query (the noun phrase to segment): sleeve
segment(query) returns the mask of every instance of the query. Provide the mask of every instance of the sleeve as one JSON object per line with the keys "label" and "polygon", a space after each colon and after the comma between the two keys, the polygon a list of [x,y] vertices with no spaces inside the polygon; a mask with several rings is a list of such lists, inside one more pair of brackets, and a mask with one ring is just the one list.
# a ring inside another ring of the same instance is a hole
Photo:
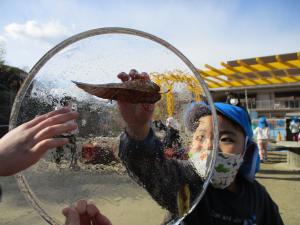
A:
{"label": "sleeve", "polygon": [[142,141],[137,141],[132,139],[125,133],[122,134],[120,138],[119,156],[126,168],[128,173],[137,183],[145,188],[156,202],[163,207],[168,209],[171,213],[177,213],[177,194],[181,187],[187,183],[192,186],[197,184],[199,187],[199,178],[191,167],[190,162],[183,160],[169,159],[165,159],[163,153],[163,147],[161,142],[154,134],[153,130],[151,129],[146,139]]}
{"label": "sleeve", "polygon": [[259,206],[257,211],[260,213],[257,223],[259,225],[282,225],[284,224],[280,215],[278,207],[274,201],[273,201],[268,193],[264,187],[260,185],[260,192],[262,192],[258,195],[261,197],[261,201],[258,202],[262,203],[260,208]]}
{"label": "sleeve", "polygon": [[257,127],[253,130],[253,134],[256,139],[257,139],[258,131],[258,127]]}
{"label": "sleeve", "polygon": [[166,125],[161,122],[161,126],[162,130],[166,131],[167,129]]}
{"label": "sleeve", "polygon": [[290,123],[289,128],[291,131],[292,129],[292,123]]}

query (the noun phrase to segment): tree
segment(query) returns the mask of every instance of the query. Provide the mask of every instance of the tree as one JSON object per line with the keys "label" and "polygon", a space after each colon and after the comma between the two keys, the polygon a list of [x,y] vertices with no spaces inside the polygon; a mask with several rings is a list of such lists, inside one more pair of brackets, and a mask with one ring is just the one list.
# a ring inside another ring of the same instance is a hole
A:
{"label": "tree", "polygon": [[6,52],[4,46],[2,45],[0,45],[0,65],[3,65],[5,62],[4,57]]}

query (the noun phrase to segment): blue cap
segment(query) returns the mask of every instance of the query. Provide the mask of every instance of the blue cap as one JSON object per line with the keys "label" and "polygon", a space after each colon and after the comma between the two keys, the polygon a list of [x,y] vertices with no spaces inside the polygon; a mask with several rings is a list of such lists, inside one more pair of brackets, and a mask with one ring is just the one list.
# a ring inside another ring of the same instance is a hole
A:
{"label": "blue cap", "polygon": [[267,127],[268,127],[268,125],[266,117],[262,116],[264,117],[260,117],[258,121],[258,127],[262,128]]}
{"label": "blue cap", "polygon": [[224,103],[218,102],[214,104],[216,108],[217,111],[227,118],[238,124],[241,127],[245,134],[248,138],[248,140],[251,140],[253,136],[253,132],[252,129],[251,124],[248,113],[242,108],[238,106],[231,105],[226,103]]}

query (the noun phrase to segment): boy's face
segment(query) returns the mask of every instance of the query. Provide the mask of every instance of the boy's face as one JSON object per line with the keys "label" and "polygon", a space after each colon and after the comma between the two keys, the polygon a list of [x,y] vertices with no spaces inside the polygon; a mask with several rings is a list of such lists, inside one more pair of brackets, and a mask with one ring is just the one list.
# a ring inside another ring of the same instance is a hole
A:
{"label": "boy's face", "polygon": [[[241,129],[235,125],[229,120],[218,114],[219,139],[219,147],[220,151],[230,154],[236,154],[241,153],[244,149],[245,137]],[[204,116],[199,119],[199,125],[194,134],[190,151],[193,153],[198,151],[205,150],[213,150],[213,131],[212,116]]]}

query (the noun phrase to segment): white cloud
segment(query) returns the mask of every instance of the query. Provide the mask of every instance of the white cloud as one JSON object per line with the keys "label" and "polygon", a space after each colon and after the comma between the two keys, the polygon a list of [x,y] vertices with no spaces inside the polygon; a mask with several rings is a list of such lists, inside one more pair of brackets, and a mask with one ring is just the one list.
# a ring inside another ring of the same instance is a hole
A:
{"label": "white cloud", "polygon": [[13,23],[9,24],[4,28],[5,32],[6,35],[12,37],[16,39],[27,37],[39,39],[52,39],[62,37],[68,35],[69,33],[66,27],[65,27],[58,22],[50,22],[43,24],[33,20],[30,20],[23,24]]}
{"label": "white cloud", "polygon": [[[150,2],[142,1],[118,1],[118,5],[112,1],[73,1],[53,1],[47,0],[38,2],[30,0],[18,4],[22,5],[21,9],[26,6],[30,14],[35,21],[24,21],[20,23],[10,23],[14,21],[7,21],[3,34],[1,26],[0,33],[6,40],[6,57],[8,62],[16,66],[32,66],[37,60],[57,43],[73,34],[99,27],[108,27],[112,26],[133,28],[148,32],[168,41],[185,54],[197,67],[204,69],[204,63],[220,68],[220,61],[224,61],[259,56],[295,52],[299,47],[300,29],[293,25],[291,18],[299,18],[299,14],[290,14],[287,8],[271,10],[267,14],[264,7],[256,6],[250,9],[242,7],[241,0],[233,0],[229,3],[217,0],[207,1],[184,1],[180,0],[158,1],[154,0]],[[15,21],[19,21],[28,14],[21,10],[16,12]],[[100,51],[96,47],[93,51]],[[114,50],[114,45],[110,45]],[[131,62],[135,60],[130,58]],[[62,21],[61,23],[54,21]],[[15,38],[19,38],[17,42]]]}
{"label": "white cloud", "polygon": [[0,35],[0,44],[2,44],[6,42],[6,41],[5,37]]}

